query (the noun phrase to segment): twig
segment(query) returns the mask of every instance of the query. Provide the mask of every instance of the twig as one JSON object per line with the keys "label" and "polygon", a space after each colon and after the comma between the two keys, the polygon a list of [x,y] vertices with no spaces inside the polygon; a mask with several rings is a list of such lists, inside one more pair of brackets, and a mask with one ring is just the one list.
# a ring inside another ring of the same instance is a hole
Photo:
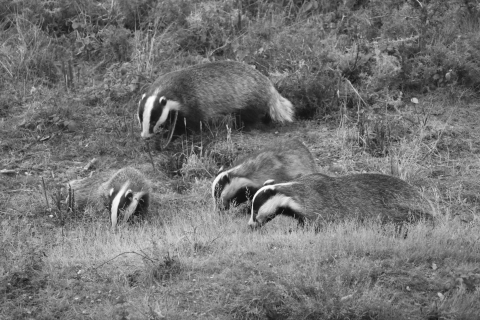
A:
{"label": "twig", "polygon": [[174,130],[175,130],[177,120],[178,116],[178,111],[175,111],[175,115],[173,125],[170,131],[169,136],[167,142],[162,148],[162,150],[166,148],[169,144],[172,138]]}
{"label": "twig", "polygon": [[97,158],[93,158],[93,159],[89,161],[89,163],[82,169],[85,171],[89,170],[92,167],[96,164],[97,160]]}
{"label": "twig", "polygon": [[151,154],[150,147],[148,141],[146,141],[147,152],[149,156],[149,160],[150,159],[154,172],[155,170],[156,172],[155,167],[152,155]]}
{"label": "twig", "polygon": [[106,264],[121,256],[122,255],[132,253],[130,254],[135,254],[140,256],[143,258],[150,260],[151,262],[155,262],[155,261],[151,259],[151,258],[144,254],[141,254],[137,252],[132,251],[130,252],[125,252],[121,253],[114,257],[110,259],[95,267],[93,267],[93,269],[97,269]]}
{"label": "twig", "polygon": [[46,190],[45,184],[43,176],[42,177],[42,184],[44,193],[45,201],[46,199],[47,208],[50,208],[47,195]]}

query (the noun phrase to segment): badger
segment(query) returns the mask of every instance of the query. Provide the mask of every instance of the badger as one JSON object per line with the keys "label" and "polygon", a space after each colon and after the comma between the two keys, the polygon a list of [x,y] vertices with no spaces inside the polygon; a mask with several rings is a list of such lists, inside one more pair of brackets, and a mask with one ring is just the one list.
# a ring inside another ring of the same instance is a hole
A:
{"label": "badger", "polygon": [[251,199],[266,180],[273,179],[279,182],[289,181],[304,175],[316,172],[316,167],[314,159],[312,155],[304,144],[297,139],[279,140],[273,142],[273,146],[254,153],[244,158],[237,161],[232,168],[219,173],[212,183],[212,195],[215,207],[217,204],[220,209],[228,209],[232,203],[237,205]]}
{"label": "badger", "polygon": [[268,78],[251,67],[240,62],[226,61],[201,64],[162,75],[150,86],[148,91],[140,99],[138,109],[138,119],[141,129],[141,137],[145,139],[151,137],[167,120],[175,110],[174,126],[173,130],[178,134],[184,133],[186,129],[198,130],[201,122],[205,123],[218,117],[236,113],[246,126],[253,127],[260,122],[268,123],[272,120],[282,123],[293,121],[294,110],[290,101],[280,95]]}
{"label": "badger", "polygon": [[315,173],[298,178],[289,182],[276,184],[272,181],[267,181],[263,187],[257,191],[252,200],[251,215],[248,224],[253,228],[260,227],[280,214],[296,218],[301,225],[307,220],[316,222],[317,226],[351,217],[358,218],[361,222],[371,217],[382,223],[391,222],[398,224],[406,222],[414,222],[423,219],[429,220],[434,216],[435,212],[433,205],[412,186],[399,178],[382,174],[356,174],[339,177],[332,177],[319,173]]}
{"label": "badger", "polygon": [[90,203],[94,204],[98,210],[102,210],[106,207],[110,212],[111,225],[113,229],[116,227],[120,215],[123,215],[123,222],[128,221],[133,215],[138,216],[146,214],[149,206],[151,190],[151,184],[143,174],[137,169],[130,167],[126,167],[116,171],[109,171],[99,175],[78,180],[73,180],[68,183],[74,192],[76,206],[80,208]]}

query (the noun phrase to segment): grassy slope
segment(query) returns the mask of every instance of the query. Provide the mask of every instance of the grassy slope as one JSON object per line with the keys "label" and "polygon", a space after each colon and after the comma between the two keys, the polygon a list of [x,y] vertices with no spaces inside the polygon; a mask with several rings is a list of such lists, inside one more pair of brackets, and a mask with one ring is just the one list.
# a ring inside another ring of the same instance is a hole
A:
{"label": "grassy slope", "polygon": [[[248,229],[246,216],[236,209],[224,215],[213,212],[210,196],[210,177],[215,171],[213,155],[229,152],[234,155],[269,143],[275,131],[233,134],[229,142],[223,133],[217,139],[211,156],[196,157],[178,139],[175,147],[185,154],[184,179],[171,177],[160,170],[173,166],[167,157],[174,152],[152,152],[157,169],[152,169],[149,158],[141,144],[132,117],[135,103],[127,104],[124,110],[111,105],[90,107],[51,90],[41,89],[30,103],[14,109],[8,121],[2,122],[1,168],[16,169],[18,175],[1,175],[1,225],[0,268],[0,319],[85,319],[232,319],[477,319],[480,312],[480,257],[478,211],[480,165],[478,160],[480,131],[476,125],[480,112],[479,104],[457,103],[420,99],[430,116],[425,127],[412,126],[412,134],[396,142],[394,150],[401,176],[421,188],[435,203],[442,215],[434,228],[423,225],[411,227],[407,238],[395,237],[391,227],[363,226],[352,223],[333,225],[317,234],[308,228],[301,230],[290,219],[278,218],[256,233]],[[82,168],[94,157],[98,157],[97,170],[129,164],[136,165],[149,174],[155,182],[156,198],[153,215],[144,225],[125,227],[115,233],[109,232],[107,218],[97,216],[91,211],[76,217],[62,217],[49,197],[50,209],[46,206],[40,177],[44,177],[49,195],[54,195],[57,186],[75,177],[89,175]],[[305,142],[316,156],[320,171],[330,174],[370,171],[390,173],[391,161],[387,158],[373,158],[356,146],[356,129],[350,125],[304,122],[278,129],[277,135],[296,136]],[[415,112],[407,108],[401,111],[404,118],[418,116]],[[76,122],[67,129],[55,116]],[[55,105],[48,102],[55,94],[59,97]]]}

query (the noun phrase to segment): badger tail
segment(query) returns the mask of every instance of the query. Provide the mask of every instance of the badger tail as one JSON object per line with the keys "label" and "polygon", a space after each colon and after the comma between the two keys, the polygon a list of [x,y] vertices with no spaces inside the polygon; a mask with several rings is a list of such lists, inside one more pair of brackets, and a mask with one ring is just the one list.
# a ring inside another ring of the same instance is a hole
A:
{"label": "badger tail", "polygon": [[273,121],[282,122],[280,123],[289,122],[293,122],[294,109],[292,103],[287,99],[280,95],[273,85],[270,87],[271,93],[271,100],[269,108],[270,117],[271,117]]}

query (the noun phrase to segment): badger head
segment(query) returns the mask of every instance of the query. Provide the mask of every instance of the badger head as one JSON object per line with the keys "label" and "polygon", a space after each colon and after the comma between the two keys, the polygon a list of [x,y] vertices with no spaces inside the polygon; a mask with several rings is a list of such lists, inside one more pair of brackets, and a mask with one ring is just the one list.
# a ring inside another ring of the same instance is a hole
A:
{"label": "badger head", "polygon": [[179,111],[181,105],[176,101],[172,100],[163,95],[159,95],[157,91],[150,95],[143,95],[139,102],[138,112],[137,116],[141,129],[141,137],[145,139],[150,138],[166,120],[171,110]]}
{"label": "badger head", "polygon": [[109,194],[109,207],[110,211],[112,228],[115,228],[117,224],[119,215],[123,215],[123,222],[127,222],[133,214],[139,214],[145,211],[148,204],[148,193],[144,191],[133,191],[130,187],[130,181],[126,181],[120,188],[116,187],[110,189]]}
{"label": "badger head", "polygon": [[287,183],[273,184],[274,180],[267,180],[264,184],[264,186],[257,191],[252,200],[251,217],[248,223],[252,228],[260,227],[270,221],[278,215],[281,214],[293,217],[302,222],[303,220],[303,207],[295,198],[292,193],[291,186],[295,183]]}
{"label": "badger head", "polygon": [[222,209],[228,210],[231,204],[236,205],[243,203],[251,199],[259,187],[251,180],[247,178],[233,175],[233,171],[239,167],[236,167],[226,171],[219,173],[212,184],[212,195],[215,207]]}

